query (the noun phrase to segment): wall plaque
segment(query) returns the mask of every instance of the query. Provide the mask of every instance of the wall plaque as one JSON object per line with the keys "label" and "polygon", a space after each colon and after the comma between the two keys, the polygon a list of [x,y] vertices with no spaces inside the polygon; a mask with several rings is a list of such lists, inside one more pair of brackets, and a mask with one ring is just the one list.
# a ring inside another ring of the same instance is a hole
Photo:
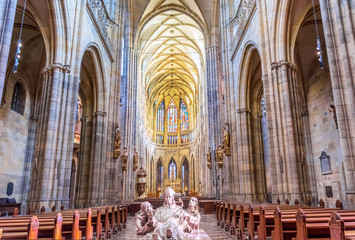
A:
{"label": "wall plaque", "polygon": [[7,189],[6,193],[8,196],[12,195],[14,186],[14,183],[10,182],[7,184]]}
{"label": "wall plaque", "polygon": [[325,186],[326,194],[327,198],[333,198],[332,186]]}
{"label": "wall plaque", "polygon": [[321,170],[322,174],[328,174],[332,173],[330,163],[330,157],[323,151],[319,159],[320,159]]}

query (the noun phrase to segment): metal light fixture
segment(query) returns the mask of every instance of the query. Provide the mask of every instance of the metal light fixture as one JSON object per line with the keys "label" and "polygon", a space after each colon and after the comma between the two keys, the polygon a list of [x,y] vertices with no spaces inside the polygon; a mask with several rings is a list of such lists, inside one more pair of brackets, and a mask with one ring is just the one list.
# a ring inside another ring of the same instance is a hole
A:
{"label": "metal light fixture", "polygon": [[317,35],[316,39],[317,47],[316,47],[319,63],[321,69],[325,68],[324,67],[322,52],[321,43],[318,31],[317,22],[316,13],[315,11],[314,0],[312,0],[313,11],[314,15],[316,31],[316,35]]}
{"label": "metal light fixture", "polygon": [[19,61],[21,57],[21,51],[22,43],[21,39],[23,26],[24,17],[26,8],[27,0],[25,0],[24,4],[24,8],[23,10],[21,26],[20,31],[19,38],[17,42],[17,48],[15,56],[15,62],[13,68],[13,73],[17,73],[18,69]]}

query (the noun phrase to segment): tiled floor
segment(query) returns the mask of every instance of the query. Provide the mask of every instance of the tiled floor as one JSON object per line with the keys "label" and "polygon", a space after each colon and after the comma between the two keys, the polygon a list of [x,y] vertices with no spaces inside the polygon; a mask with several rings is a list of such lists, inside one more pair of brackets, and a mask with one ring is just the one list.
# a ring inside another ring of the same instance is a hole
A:
{"label": "tiled floor", "polygon": [[[200,231],[201,232],[197,233],[186,239],[188,240],[192,239],[197,240],[235,240],[236,236],[233,237],[227,234],[219,228],[217,226],[216,222],[216,218],[214,214],[201,214]],[[135,233],[135,226],[134,217],[129,217],[127,225],[127,229],[125,230],[117,236],[115,240],[132,240],[144,238],[144,236],[137,236]]]}

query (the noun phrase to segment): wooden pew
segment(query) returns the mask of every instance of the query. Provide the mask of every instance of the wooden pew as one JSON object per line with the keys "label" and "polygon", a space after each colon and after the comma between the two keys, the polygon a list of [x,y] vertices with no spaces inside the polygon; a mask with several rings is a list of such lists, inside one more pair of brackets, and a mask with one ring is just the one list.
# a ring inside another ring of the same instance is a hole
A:
{"label": "wooden pew", "polygon": [[[330,231],[329,220],[331,216],[336,211],[321,213],[323,212],[310,213],[306,213],[300,208],[296,217],[297,231],[297,235],[296,240],[311,239],[330,239]],[[336,210],[337,214],[344,219],[348,220],[347,226],[350,228],[355,228],[355,224],[351,221],[355,221],[355,211],[349,210],[346,211]]]}
{"label": "wooden pew", "polygon": [[220,225],[221,229],[224,229],[226,216],[226,204],[228,203],[224,202],[221,204],[221,213],[220,211],[221,216],[220,214],[221,218]]}
{"label": "wooden pew", "polygon": [[220,226],[220,213],[219,215],[220,211],[220,205],[221,205],[220,201],[216,201],[216,212],[217,226]]}
{"label": "wooden pew", "polygon": [[232,212],[231,217],[231,224],[230,231],[231,235],[236,235],[237,227],[237,214],[236,205],[235,203],[231,203]]}
{"label": "wooden pew", "polygon": [[254,206],[251,204],[249,204],[249,210],[248,208],[249,216],[248,218],[249,220],[247,224],[247,228],[248,238],[250,240],[254,240],[255,238],[255,230],[260,222],[260,220],[259,215],[254,214]]}
{"label": "wooden pew", "polygon": [[331,240],[346,240],[355,239],[355,213],[353,217],[344,218],[346,217],[342,217],[337,213],[332,213],[330,218],[329,220],[329,224]]}
{"label": "wooden pew", "polygon": [[329,223],[326,221],[330,218],[319,218],[317,222],[313,223],[307,223],[306,215],[304,213],[302,209],[299,209],[299,210],[296,216],[297,233],[296,240],[300,240],[315,239],[319,240],[322,239],[326,240],[330,240],[330,234]]}

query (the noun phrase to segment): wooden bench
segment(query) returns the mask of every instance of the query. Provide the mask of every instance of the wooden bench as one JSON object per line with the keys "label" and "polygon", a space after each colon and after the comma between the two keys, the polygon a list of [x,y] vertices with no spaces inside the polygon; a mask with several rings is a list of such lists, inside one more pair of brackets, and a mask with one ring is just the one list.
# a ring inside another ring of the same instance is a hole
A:
{"label": "wooden bench", "polygon": [[[20,216],[12,218],[8,218],[0,219],[0,229],[2,229],[3,239],[24,239],[37,235],[40,239],[44,238],[53,239],[77,239],[85,235],[85,239],[92,240],[95,235],[97,239],[106,239],[110,238],[120,230],[120,228],[126,228],[125,224],[127,220],[129,204],[128,204],[109,207],[102,207],[95,208],[93,213],[91,209],[69,210],[64,210],[60,212],[50,212],[46,213],[42,208],[43,213],[36,216]],[[58,231],[60,222],[60,229]]]}
{"label": "wooden bench", "polygon": [[351,240],[355,239],[355,213],[354,216],[345,217],[341,217],[339,213],[332,213],[329,222],[331,240]]}

